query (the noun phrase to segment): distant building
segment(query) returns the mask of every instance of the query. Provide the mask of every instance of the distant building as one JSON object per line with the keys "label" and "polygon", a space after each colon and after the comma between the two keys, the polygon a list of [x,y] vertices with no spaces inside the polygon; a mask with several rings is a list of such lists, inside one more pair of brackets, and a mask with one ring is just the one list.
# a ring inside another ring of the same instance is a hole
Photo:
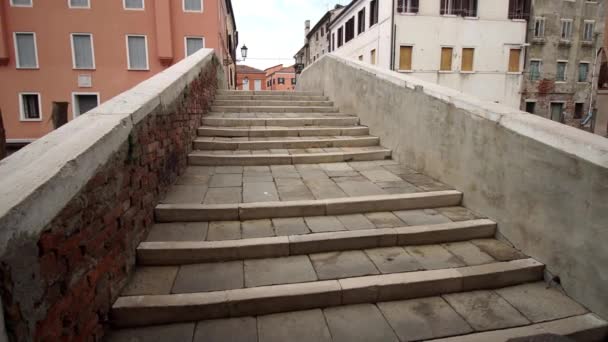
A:
{"label": "distant building", "polygon": [[258,91],[263,90],[267,90],[266,77],[266,72],[246,65],[237,65],[237,77],[236,90],[253,90]]}
{"label": "distant building", "polygon": [[331,23],[331,51],[337,55],[358,60],[403,73],[474,95],[485,100],[503,103],[516,108],[520,106],[524,48],[526,41],[527,20],[529,16],[529,0],[494,0],[488,1],[466,0],[459,1],[441,0],[396,0],[394,9],[391,5],[394,1],[364,0],[353,0]]}
{"label": "distant building", "polygon": [[268,90],[283,91],[291,91],[295,90],[296,84],[296,79],[295,70],[294,66],[285,67],[281,64],[267,69],[265,70],[266,74],[266,85]]}
{"label": "distant building", "polygon": [[310,25],[310,20],[305,20],[305,38],[304,45],[298,52],[294,58],[298,59],[298,55],[301,59],[302,63],[306,67],[320,58],[320,57],[329,52],[330,46],[330,33],[329,35],[331,21],[337,17],[345,7],[341,5],[335,5],[334,9],[327,12],[315,25],[311,30]]}
{"label": "distant building", "polygon": [[231,0],[1,0],[0,6],[0,101],[8,142],[14,144],[31,142],[52,130],[51,111],[53,102],[68,102],[68,120],[74,118],[159,72],[201,48],[213,48],[222,62],[229,85],[234,88],[238,38]]}
{"label": "distant building", "polygon": [[[601,49],[598,54],[599,64],[596,70],[597,76],[593,85],[596,87],[597,103],[597,108],[593,120],[593,132],[604,137],[608,137],[608,25],[604,24],[603,44]],[[599,14],[604,16],[604,23],[606,23],[606,19],[608,19],[608,6],[604,6],[604,9]]]}
{"label": "distant building", "polygon": [[526,57],[526,68],[521,107],[525,111],[579,128],[581,122],[587,115],[589,109],[594,107],[594,89],[593,82],[594,70],[599,67],[597,58],[599,49],[603,46],[604,16],[604,2],[581,0],[562,1],[536,0],[532,3],[531,19],[528,25],[528,47]]}

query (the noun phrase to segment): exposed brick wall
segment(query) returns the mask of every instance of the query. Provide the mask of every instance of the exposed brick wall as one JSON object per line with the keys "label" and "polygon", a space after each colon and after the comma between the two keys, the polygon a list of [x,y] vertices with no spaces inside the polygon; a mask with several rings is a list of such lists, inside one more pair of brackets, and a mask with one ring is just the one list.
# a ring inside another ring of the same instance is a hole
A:
{"label": "exposed brick wall", "polygon": [[11,254],[3,257],[0,264],[1,278],[0,288],[9,336],[15,341],[101,341],[111,305],[120,293],[134,267],[136,247],[152,226],[154,206],[169,186],[185,168],[192,141],[217,88],[219,65],[215,59],[211,66],[206,68],[174,104],[149,115],[135,126],[128,140],[96,174],[80,192],[44,230],[38,239],[25,239],[20,246],[15,246]]}

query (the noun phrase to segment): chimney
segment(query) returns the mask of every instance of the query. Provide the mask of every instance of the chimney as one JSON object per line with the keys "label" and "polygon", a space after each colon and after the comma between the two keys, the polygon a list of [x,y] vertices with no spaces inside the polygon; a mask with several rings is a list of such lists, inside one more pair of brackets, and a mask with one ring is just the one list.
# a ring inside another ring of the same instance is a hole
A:
{"label": "chimney", "polygon": [[306,20],[305,23],[305,36],[307,36],[309,34],[310,30],[310,20]]}

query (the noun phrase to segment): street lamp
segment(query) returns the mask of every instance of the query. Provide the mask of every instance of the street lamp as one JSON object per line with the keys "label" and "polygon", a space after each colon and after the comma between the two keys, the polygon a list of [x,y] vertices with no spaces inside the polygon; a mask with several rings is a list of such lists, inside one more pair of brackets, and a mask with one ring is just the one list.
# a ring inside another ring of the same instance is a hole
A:
{"label": "street lamp", "polygon": [[[245,45],[243,45],[243,47],[241,49],[242,60],[238,59],[234,60],[234,63],[239,62],[243,62],[247,58],[248,50],[247,46]],[[225,66],[231,65],[233,62],[231,58],[228,57],[223,59],[225,60],[223,61]]]}
{"label": "street lamp", "polygon": [[248,49],[246,45],[242,45],[244,46],[241,49],[241,54],[244,62],[246,60],[248,52]]}

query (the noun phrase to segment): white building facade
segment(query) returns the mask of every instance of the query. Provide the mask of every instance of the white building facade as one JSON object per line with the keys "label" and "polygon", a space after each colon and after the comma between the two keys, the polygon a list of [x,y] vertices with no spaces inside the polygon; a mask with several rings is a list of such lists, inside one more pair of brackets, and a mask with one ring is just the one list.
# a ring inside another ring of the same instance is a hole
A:
{"label": "white building facade", "polygon": [[[520,105],[522,85],[529,1],[521,0],[394,0],[395,8],[392,0],[354,0],[331,25],[332,52],[341,56],[359,60],[404,73],[467,93],[473,94],[483,99],[509,105],[517,109]],[[377,20],[373,17],[377,12]]]}

